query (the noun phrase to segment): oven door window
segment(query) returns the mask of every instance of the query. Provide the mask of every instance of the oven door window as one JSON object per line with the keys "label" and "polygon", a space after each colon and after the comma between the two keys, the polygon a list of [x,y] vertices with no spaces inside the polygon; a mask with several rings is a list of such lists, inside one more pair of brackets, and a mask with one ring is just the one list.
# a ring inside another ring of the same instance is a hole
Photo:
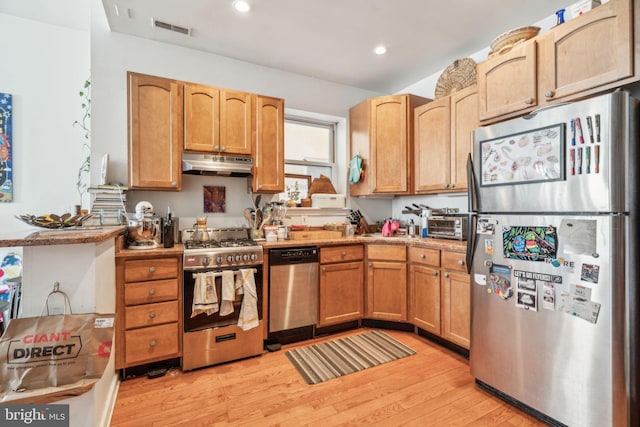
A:
{"label": "oven door window", "polygon": [[[196,271],[185,271],[183,276],[184,326],[184,331],[189,332],[211,328],[228,326],[237,324],[239,314],[242,302],[243,295],[237,295],[233,305],[233,312],[225,316],[220,316],[219,311],[210,315],[203,313],[191,317],[195,284],[194,273],[201,273],[210,271],[221,272],[221,270],[198,270]],[[258,300],[257,307],[258,309],[259,319],[262,319],[262,297],[263,293],[262,284],[262,266],[256,269],[254,275]],[[220,305],[222,294],[222,278],[220,274],[215,277],[216,294]],[[240,271],[234,269],[234,273]]]}

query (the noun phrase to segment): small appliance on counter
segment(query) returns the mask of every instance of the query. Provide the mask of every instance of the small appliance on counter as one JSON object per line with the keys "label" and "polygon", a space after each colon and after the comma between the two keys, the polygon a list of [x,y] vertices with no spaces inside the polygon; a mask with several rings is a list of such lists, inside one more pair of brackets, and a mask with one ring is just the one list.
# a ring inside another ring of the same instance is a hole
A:
{"label": "small appliance on counter", "polygon": [[128,249],[134,249],[139,250],[160,248],[162,229],[162,219],[154,215],[153,210],[153,206],[148,201],[140,201],[135,208],[135,213],[126,213],[127,221],[127,243]]}

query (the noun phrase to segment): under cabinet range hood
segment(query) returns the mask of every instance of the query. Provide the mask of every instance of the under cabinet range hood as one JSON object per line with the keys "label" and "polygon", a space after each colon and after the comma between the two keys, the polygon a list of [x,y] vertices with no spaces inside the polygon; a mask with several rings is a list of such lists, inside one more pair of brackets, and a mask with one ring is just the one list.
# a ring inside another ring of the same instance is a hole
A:
{"label": "under cabinet range hood", "polygon": [[205,154],[182,153],[182,171],[184,174],[207,175],[212,175],[236,177],[245,177],[252,174],[253,159],[249,157],[231,156],[224,156]]}

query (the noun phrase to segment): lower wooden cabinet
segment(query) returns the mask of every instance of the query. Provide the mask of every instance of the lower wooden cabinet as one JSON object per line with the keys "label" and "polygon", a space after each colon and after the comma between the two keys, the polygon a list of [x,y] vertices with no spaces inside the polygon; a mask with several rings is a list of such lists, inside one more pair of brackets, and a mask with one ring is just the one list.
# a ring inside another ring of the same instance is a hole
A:
{"label": "lower wooden cabinet", "polygon": [[410,265],[409,270],[409,278],[410,320],[412,324],[424,330],[447,340],[468,349],[470,345],[470,277],[466,272],[465,257],[464,253],[416,247],[410,247],[409,252]]}
{"label": "lower wooden cabinet", "polygon": [[116,306],[117,320],[116,324],[115,369],[121,369],[153,362],[180,357],[182,353],[181,333],[182,325],[182,276],[182,262],[181,251],[177,251],[174,255],[148,255],[138,254],[131,256],[116,256]]}
{"label": "lower wooden cabinet", "polygon": [[323,247],[320,250],[319,315],[318,327],[321,327],[361,319],[364,313],[364,271],[363,266],[364,250],[362,245],[351,245],[347,246]]}
{"label": "lower wooden cabinet", "polygon": [[368,244],[367,249],[367,292],[366,317],[372,319],[399,321],[407,321],[407,290],[406,249],[405,245]]}

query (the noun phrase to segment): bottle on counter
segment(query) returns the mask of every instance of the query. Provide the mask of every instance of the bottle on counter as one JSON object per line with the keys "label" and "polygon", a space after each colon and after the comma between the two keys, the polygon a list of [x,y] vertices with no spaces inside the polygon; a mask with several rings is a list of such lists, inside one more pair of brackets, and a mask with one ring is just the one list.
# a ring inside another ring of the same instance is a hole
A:
{"label": "bottle on counter", "polygon": [[164,248],[172,248],[174,245],[174,223],[172,220],[172,215],[169,207],[168,212],[166,217],[163,221],[163,231],[162,235]]}

